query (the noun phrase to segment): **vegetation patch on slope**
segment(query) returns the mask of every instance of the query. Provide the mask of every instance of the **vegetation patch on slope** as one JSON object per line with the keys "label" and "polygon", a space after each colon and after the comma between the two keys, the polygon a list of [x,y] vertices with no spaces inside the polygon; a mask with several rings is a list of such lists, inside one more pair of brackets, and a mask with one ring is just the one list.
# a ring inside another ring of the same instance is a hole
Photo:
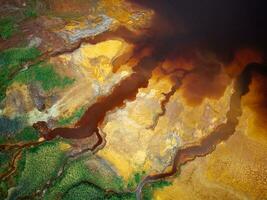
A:
{"label": "vegetation patch on slope", "polygon": [[56,176],[62,164],[66,157],[66,153],[62,148],[62,141],[58,140],[47,142],[41,145],[31,148],[26,151],[25,163],[24,164],[23,171],[19,174],[17,178],[18,182],[16,188],[13,192],[11,198],[15,199],[21,196],[31,195],[33,193],[37,190],[42,188],[51,178]]}
{"label": "vegetation patch on slope", "polygon": [[72,188],[61,198],[64,200],[74,200],[72,199],[79,200],[104,200],[135,200],[135,194],[133,193],[121,193],[119,194],[106,192],[100,188],[97,187],[89,183],[82,183]]}
{"label": "vegetation patch on slope", "polygon": [[21,7],[17,7],[18,9],[16,13],[8,13],[8,15],[6,17],[0,18],[0,36],[3,40],[7,40],[18,32],[19,32],[19,25],[21,22],[30,18],[34,18],[38,16],[40,11],[40,6],[43,10],[45,7],[44,3],[43,1],[33,0],[26,0],[25,5],[26,6]]}
{"label": "vegetation patch on slope", "polygon": [[39,82],[44,90],[49,91],[55,88],[64,88],[74,82],[74,79],[72,79],[68,77],[63,77],[61,76],[56,72],[51,64],[44,63],[40,63],[33,66],[32,66],[28,69],[19,73],[14,79],[14,81],[19,82],[25,84],[29,84],[35,81]]}
{"label": "vegetation patch on slope", "polygon": [[37,58],[41,54],[39,50],[35,48],[11,48],[0,52],[0,102],[3,100],[6,94],[5,94],[7,87],[11,84],[13,76],[21,69],[23,64],[31,60],[33,60]]}
{"label": "vegetation patch on slope", "polygon": [[121,190],[123,186],[123,182],[121,178],[111,174],[107,172],[109,170],[104,168],[101,171],[101,169],[97,167],[93,168],[88,167],[88,163],[86,163],[88,159],[88,157],[83,157],[68,164],[65,169],[64,174],[61,179],[57,180],[53,186],[47,192],[44,199],[46,200],[55,199],[56,197],[60,197],[71,188],[78,184],[79,183],[84,181],[89,182],[95,185],[100,188],[102,188],[106,190],[111,189],[120,191]]}
{"label": "vegetation patch on slope", "polygon": [[11,37],[17,30],[17,26],[15,22],[14,18],[10,17],[6,17],[1,19],[0,20],[0,37],[4,40],[5,40]]}
{"label": "vegetation patch on slope", "polygon": [[28,142],[37,141],[39,139],[39,135],[38,131],[31,126],[27,126],[29,127],[26,127],[21,131],[15,135],[15,140],[18,141],[23,141]]}
{"label": "vegetation patch on slope", "polygon": [[145,176],[145,172],[143,170],[142,172],[138,172],[134,173],[130,179],[129,179],[127,187],[131,190],[134,190],[137,186],[141,180],[143,176],[144,177]]}

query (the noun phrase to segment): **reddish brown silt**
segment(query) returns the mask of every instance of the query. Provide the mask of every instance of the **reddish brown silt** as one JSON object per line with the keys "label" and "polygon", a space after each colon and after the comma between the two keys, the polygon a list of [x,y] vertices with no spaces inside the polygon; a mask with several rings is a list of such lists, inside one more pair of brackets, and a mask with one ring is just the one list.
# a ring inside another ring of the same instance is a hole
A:
{"label": "reddish brown silt", "polygon": [[96,131],[99,124],[103,121],[105,117],[107,112],[112,110],[115,108],[123,106],[126,100],[132,100],[135,98],[139,88],[146,87],[151,76],[153,70],[158,64],[159,60],[155,59],[151,57],[144,57],[133,69],[133,74],[119,83],[113,90],[110,95],[98,98],[97,102],[90,106],[86,111],[80,120],[76,123],[74,128],[56,128],[52,130],[48,128],[47,123],[42,121],[37,122],[32,126],[35,128],[41,133],[46,140],[50,140],[58,136],[62,137],[67,138],[79,139],[89,137]]}

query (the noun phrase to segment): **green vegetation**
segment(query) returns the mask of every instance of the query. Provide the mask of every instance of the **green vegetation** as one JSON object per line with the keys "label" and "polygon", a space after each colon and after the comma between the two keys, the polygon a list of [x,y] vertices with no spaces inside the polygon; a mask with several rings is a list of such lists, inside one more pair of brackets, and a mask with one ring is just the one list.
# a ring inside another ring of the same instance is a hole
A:
{"label": "green vegetation", "polygon": [[[104,200],[135,200],[135,193],[120,193],[106,192],[106,190],[111,188],[116,191],[123,191],[123,181],[119,177],[107,178],[104,173],[99,171],[98,167],[92,168],[88,167],[88,158],[84,157],[67,164],[64,173],[61,178],[56,180],[52,187],[49,188],[44,197],[45,200],[55,199],[72,200],[70,199],[81,200],[85,199]],[[12,198],[15,199],[20,196],[30,195],[35,191],[41,188],[49,180],[57,175],[57,173],[65,158],[65,154],[60,148],[60,140],[55,140],[33,148],[23,151],[22,159],[19,162],[17,166],[17,172],[14,177],[15,182],[17,185],[16,189],[12,194]],[[143,190],[143,200],[152,200],[154,190],[170,185],[171,183],[167,181],[157,181],[159,182],[152,183],[146,186]],[[0,195],[5,196],[9,186],[4,183],[0,185]],[[133,182],[138,183],[140,182],[144,172],[140,173],[133,174]]]}
{"label": "green vegetation", "polygon": [[13,178],[15,183],[16,183],[16,186],[19,182],[19,180],[22,174],[21,174],[24,169],[26,161],[27,150],[25,149],[23,149],[21,156],[22,157],[18,160],[17,164],[16,168],[17,166],[17,169],[15,173],[12,178]]}
{"label": "green vegetation", "polygon": [[54,185],[54,186],[49,189],[46,194],[44,198],[46,200],[54,199],[63,195],[67,190],[71,188],[75,185],[83,181],[87,181],[96,185],[101,188],[105,189],[109,189],[111,188],[116,190],[120,190],[122,187],[123,183],[120,177],[109,175],[106,170],[105,172],[106,169],[101,170],[97,167],[90,169],[88,165],[88,158],[84,157],[86,158],[81,158],[70,163],[66,166],[64,174],[62,179],[56,181]]}
{"label": "green vegetation", "polygon": [[40,56],[40,51],[35,48],[10,48],[0,53],[0,102],[2,101],[5,96],[5,92],[8,86],[11,84],[13,76],[22,68],[23,63],[35,59],[39,56]]}
{"label": "green vegetation", "polygon": [[31,48],[24,47],[20,48],[11,48],[4,51],[0,53],[0,65],[1,69],[4,67],[9,67],[12,69],[17,66],[23,64],[23,63],[33,59],[37,58],[40,54],[39,50],[35,48]]}
{"label": "green vegetation", "polygon": [[32,127],[26,127],[24,128],[26,121],[26,117],[25,115],[23,116],[19,116],[12,119],[2,116],[0,116],[0,144],[7,143],[14,143],[20,141],[35,141],[39,139],[39,135],[37,131]]}
{"label": "green vegetation", "polygon": [[80,119],[82,115],[83,115],[85,111],[85,107],[83,107],[74,112],[71,116],[64,118],[60,119],[58,122],[59,125],[62,126],[70,124],[75,122]]}
{"label": "green vegetation", "polygon": [[0,199],[5,199],[8,194],[8,184],[6,182],[2,181],[0,183]]}
{"label": "green vegetation", "polygon": [[2,144],[6,142],[7,138],[6,136],[0,135],[0,144]]}
{"label": "green vegetation", "polygon": [[19,15],[15,17],[11,16],[3,17],[5,18],[0,19],[0,37],[4,40],[8,39],[15,34],[18,30],[18,25],[20,22],[29,18],[37,17],[38,16],[37,5],[37,0],[27,0],[26,6],[27,7],[21,8],[23,15]]}
{"label": "green vegetation", "polygon": [[38,131],[36,131],[33,127],[29,126],[30,127],[25,127],[22,131],[15,135],[15,140],[18,141],[27,141],[27,142],[31,141],[35,141],[39,139],[39,135]]}
{"label": "green vegetation", "polygon": [[135,189],[141,180],[142,178],[145,174],[145,173],[143,170],[142,172],[138,172],[134,173],[132,177],[130,179],[127,186],[128,188],[133,190],[134,189]]}
{"label": "green vegetation", "polygon": [[[165,181],[166,180],[162,180],[146,185],[143,189],[143,199],[146,200],[152,200],[153,198],[153,194],[154,190],[155,190],[159,188],[163,188],[163,187],[171,185],[171,182]],[[138,172],[133,174],[132,178],[129,180],[128,184],[128,188],[132,190],[134,190],[141,181],[144,176],[145,176],[145,172],[143,170],[142,172]]]}
{"label": "green vegetation", "polygon": [[89,200],[104,199],[105,195],[105,193],[101,189],[96,187],[92,185],[86,184],[82,184],[69,190],[64,197],[63,200],[71,200],[75,199],[76,200]]}
{"label": "green vegetation", "polygon": [[26,5],[28,5],[25,9],[23,13],[26,19],[27,18],[34,18],[38,16],[38,14],[36,8],[36,1],[31,1]]}
{"label": "green vegetation", "polygon": [[34,8],[30,7],[26,8],[26,10],[24,12],[25,17],[28,17],[26,18],[31,17],[37,17],[37,12]]}
{"label": "green vegetation", "polygon": [[122,193],[118,194],[108,195],[104,198],[106,199],[111,200],[136,200],[136,196],[135,193]]}
{"label": "green vegetation", "polygon": [[143,199],[146,200],[152,200],[153,198],[153,192],[157,189],[165,187],[171,185],[172,183],[168,181],[162,180],[155,182],[148,185],[143,188]]}
{"label": "green vegetation", "polygon": [[[8,194],[8,189],[14,187],[18,182],[18,178],[21,173],[23,170],[25,164],[26,156],[26,150],[23,150],[21,156],[22,157],[18,160],[16,168],[17,168],[13,176],[12,176],[7,179],[1,181],[0,186],[0,199],[6,199],[6,198]],[[9,161],[10,163],[12,156],[13,158],[12,154],[16,152],[7,151],[3,151],[5,152],[0,152],[0,173],[3,173],[7,171],[9,166]]]}
{"label": "green vegetation", "polygon": [[[25,7],[23,12],[25,19],[29,18],[33,18],[37,17],[40,13],[38,13],[45,10],[45,5],[44,1],[36,0],[27,0],[26,7]],[[39,9],[41,6],[42,10],[38,9],[39,6]]]}
{"label": "green vegetation", "polygon": [[73,188],[72,188],[64,195],[63,200],[74,200],[72,199],[79,200],[123,200],[135,200],[135,194],[131,193],[111,194],[109,194],[102,190],[102,189],[95,186],[89,183],[82,183],[77,186]]}
{"label": "green vegetation", "polygon": [[11,37],[17,30],[16,24],[14,19],[10,17],[8,17],[0,19],[0,37],[4,40],[5,40]]}
{"label": "green vegetation", "polygon": [[[18,184],[16,188],[12,194],[12,198],[16,199],[19,196],[29,195],[38,189],[40,189],[47,181],[56,176],[62,164],[66,157],[65,152],[61,150],[61,144],[60,140],[55,140],[53,141],[44,143],[44,144],[31,148],[26,151],[26,155],[24,167],[22,166],[21,167],[23,171],[19,176],[17,180]],[[23,161],[22,164],[23,165]]]}
{"label": "green vegetation", "polygon": [[13,155],[9,152],[3,152],[5,151],[1,152],[0,153],[0,173],[1,173],[5,172],[8,167],[9,163],[10,160],[12,156],[10,155]]}
{"label": "green vegetation", "polygon": [[44,63],[40,63],[33,66],[32,66],[27,70],[23,71],[17,75],[14,79],[14,81],[21,82],[19,83],[29,84],[34,81],[36,81],[40,83],[42,87],[45,91],[49,91],[53,89],[58,87],[60,88],[64,88],[74,82],[74,79],[71,79],[67,77],[61,77],[54,69],[52,65]]}
{"label": "green vegetation", "polygon": [[54,69],[52,65],[44,63],[39,63],[32,66],[28,69],[20,72],[14,79],[12,79],[15,74],[21,70],[23,63],[35,59],[40,56],[40,52],[35,48],[11,48],[0,53],[0,101],[4,100],[6,89],[12,82],[16,81],[21,83],[28,84],[34,81],[40,82],[44,90],[48,91],[53,89],[57,87],[62,88],[66,87],[68,85],[73,84],[74,80],[67,77],[61,77]]}

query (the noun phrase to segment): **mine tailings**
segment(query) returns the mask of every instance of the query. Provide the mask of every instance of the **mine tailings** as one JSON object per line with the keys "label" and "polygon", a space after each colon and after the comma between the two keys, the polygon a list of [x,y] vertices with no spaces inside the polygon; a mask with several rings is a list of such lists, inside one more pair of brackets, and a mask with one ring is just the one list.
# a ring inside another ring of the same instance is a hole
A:
{"label": "mine tailings", "polygon": [[238,117],[242,116],[241,100],[242,96],[243,96],[249,92],[249,86],[251,82],[253,72],[258,73],[262,75],[267,76],[267,67],[261,64],[252,63],[246,66],[242,73],[236,78],[234,85],[234,92],[231,97],[230,102],[230,108],[226,115],[227,119],[226,123],[220,125],[216,127],[214,131],[212,132],[197,145],[187,147],[183,149],[178,149],[175,155],[172,167],[169,172],[146,176],[140,183],[137,188],[136,193],[137,199],[142,199],[142,189],[147,183],[155,181],[171,176],[175,174],[179,171],[181,166],[197,157],[202,157],[207,155],[214,151],[217,145],[222,142],[227,140],[230,136],[234,134],[236,127],[238,124]]}
{"label": "mine tailings", "polygon": [[107,112],[124,105],[126,100],[134,100],[139,89],[147,86],[150,78],[152,74],[153,69],[157,67],[160,61],[161,60],[155,58],[155,56],[148,56],[141,59],[139,63],[133,68],[133,73],[128,77],[123,80],[117,85],[115,86],[110,95],[98,98],[98,100],[94,104],[89,107],[79,121],[76,123],[74,128],[66,128],[62,127],[53,129],[54,130],[49,129],[46,122],[40,121],[34,124],[33,127],[39,130],[39,131],[43,136],[46,140],[51,140],[55,137],[60,136],[64,138],[79,139],[89,137],[95,133],[97,129],[99,124],[103,121],[105,117]]}

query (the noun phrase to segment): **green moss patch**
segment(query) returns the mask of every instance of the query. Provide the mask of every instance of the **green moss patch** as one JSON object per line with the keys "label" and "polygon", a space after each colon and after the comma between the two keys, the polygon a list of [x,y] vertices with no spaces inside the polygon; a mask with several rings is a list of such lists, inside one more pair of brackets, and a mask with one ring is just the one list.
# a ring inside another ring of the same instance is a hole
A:
{"label": "green moss patch", "polygon": [[91,161],[86,158],[81,158],[78,160],[76,160],[70,163],[66,167],[64,174],[61,179],[56,181],[53,187],[50,188],[47,192],[44,199],[46,200],[55,199],[60,197],[64,194],[71,188],[79,183],[84,181],[92,183],[100,188],[118,190],[116,191],[122,190],[123,182],[121,178],[116,176],[116,175],[111,173],[108,168],[101,167],[97,165],[101,165],[104,161],[100,160],[96,160],[100,158],[91,158]]}
{"label": "green moss patch", "polygon": [[[15,173],[7,179],[1,181],[0,186],[0,199],[6,199],[6,198],[8,194],[8,189],[14,187],[15,187],[18,182],[19,175],[20,175],[23,170],[25,165],[26,155],[26,150],[23,150],[21,156],[22,157],[18,160]],[[15,152],[16,151],[2,151],[4,152],[0,152],[0,173],[4,173],[8,170],[9,166],[9,164],[11,161]]]}
{"label": "green moss patch", "polygon": [[36,9],[36,3],[35,1],[31,1],[31,2],[26,5],[28,5],[25,9],[23,13],[26,19],[27,18],[34,18],[38,16],[38,13]]}
{"label": "green moss patch", "polygon": [[[171,185],[172,183],[168,181],[163,180],[159,180],[159,181],[148,184],[143,188],[143,192],[142,195],[144,200],[152,200],[153,198],[153,194],[156,189],[163,188],[163,187]],[[144,171],[140,172],[138,172],[134,173],[132,177],[130,179],[127,186],[130,190],[134,190],[142,180],[142,178],[146,175]]]}
{"label": "green moss patch", "polygon": [[77,186],[72,188],[64,195],[62,199],[65,200],[74,200],[72,199],[79,200],[124,200],[135,200],[135,194],[133,193],[129,193],[113,194],[107,193],[100,188],[97,187],[89,183],[82,183]]}
{"label": "green moss patch", "polygon": [[0,173],[3,173],[8,169],[10,160],[12,157],[12,152],[8,152],[2,151],[0,153]]}
{"label": "green moss patch", "polygon": [[22,131],[16,134],[15,137],[16,141],[26,141],[24,142],[37,141],[39,139],[39,135],[38,131],[36,131],[33,127],[29,126],[30,127],[25,127]]}
{"label": "green moss patch", "polygon": [[144,176],[145,176],[145,172],[144,171],[142,172],[138,172],[134,173],[130,179],[129,179],[127,187],[128,188],[132,190],[134,190],[141,181]]}
{"label": "green moss patch", "polygon": [[66,157],[65,152],[61,150],[60,146],[61,144],[60,140],[53,140],[55,141],[48,142],[33,148],[27,150],[22,173],[18,176],[17,180],[18,184],[16,188],[11,195],[14,200],[20,196],[30,195],[37,190],[42,188],[42,186],[46,184],[51,178],[56,176]]}
{"label": "green moss patch", "polygon": [[38,49],[34,48],[10,48],[0,53],[0,101],[2,101],[5,96],[5,93],[7,88],[11,83],[14,76],[21,68],[22,70],[22,65],[26,62],[36,59],[41,54]]}
{"label": "green moss patch", "polygon": [[11,37],[17,30],[17,26],[14,19],[10,17],[8,17],[0,19],[0,37],[4,40],[5,40]]}
{"label": "green moss patch", "polygon": [[26,84],[29,84],[35,81],[39,82],[45,91],[49,91],[55,88],[64,88],[74,82],[74,79],[72,79],[68,77],[63,77],[61,76],[56,72],[51,64],[41,63],[32,66],[27,70],[23,71],[16,76],[14,80],[14,81]]}
{"label": "green moss patch", "polygon": [[8,193],[8,184],[6,182],[2,181],[1,183],[0,181],[0,199],[5,199],[7,197]]}
{"label": "green moss patch", "polygon": [[75,199],[76,200],[89,200],[104,199],[105,195],[105,193],[101,189],[91,185],[87,184],[82,184],[69,190],[63,198],[63,200],[71,200]]}
{"label": "green moss patch", "polygon": [[5,50],[4,51],[0,53],[0,66],[1,70],[3,67],[11,67],[11,68],[18,65],[23,64],[23,63],[36,58],[41,54],[39,50],[35,48],[30,48],[24,47],[26,48],[12,48]]}
{"label": "green moss patch", "polygon": [[[19,9],[21,10],[17,12],[23,14],[14,15],[14,14],[0,19],[0,37],[4,40],[6,40],[13,36],[14,34],[18,32],[18,24],[24,20],[26,20],[30,18],[34,18],[38,16],[40,9],[38,10],[37,11],[38,5],[38,3],[40,8],[40,4],[44,4],[40,1],[36,0],[27,0],[26,2],[26,6],[22,8]],[[44,9],[44,6],[42,6],[42,9]]]}

